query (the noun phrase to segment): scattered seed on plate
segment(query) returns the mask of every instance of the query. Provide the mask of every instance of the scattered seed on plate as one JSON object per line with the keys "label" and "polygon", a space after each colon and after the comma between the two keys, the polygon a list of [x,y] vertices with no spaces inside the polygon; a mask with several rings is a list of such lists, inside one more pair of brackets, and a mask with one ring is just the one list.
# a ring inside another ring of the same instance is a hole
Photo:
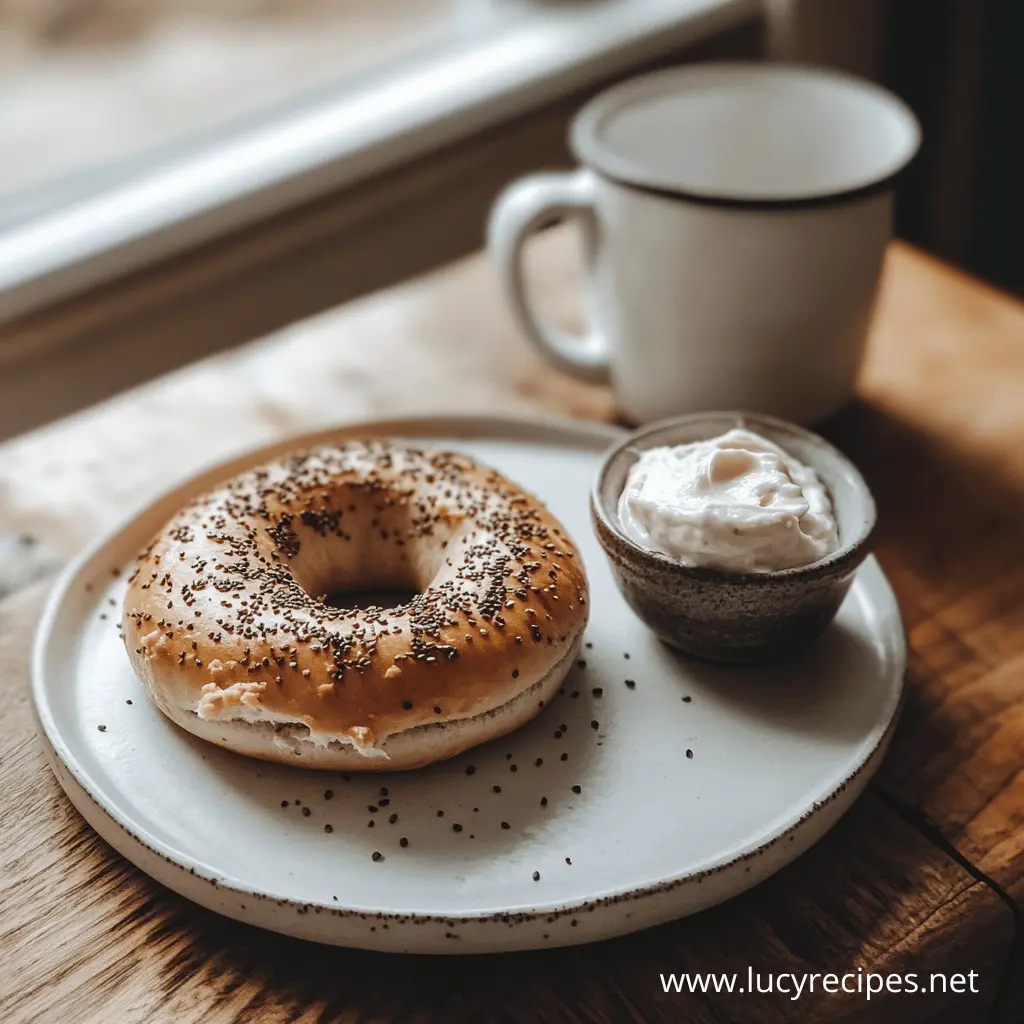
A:
{"label": "scattered seed on plate", "polygon": [[563,752],[560,756],[560,760],[564,762],[568,760],[568,754],[567,752]]}
{"label": "scattered seed on plate", "polygon": [[580,785],[573,785],[571,788],[573,793],[577,794],[581,794],[582,790]]}
{"label": "scattered seed on plate", "polygon": [[311,812],[308,807],[302,807],[301,812],[304,817],[310,816]]}
{"label": "scattered seed on plate", "polygon": [[388,819],[390,824],[395,824],[398,819],[397,813],[390,814]]}
{"label": "scattered seed on plate", "polygon": [[333,798],[333,790],[327,789],[324,793],[324,799],[329,800]]}
{"label": "scattered seed on plate", "polygon": [[635,689],[636,685],[635,680],[630,679],[626,679],[625,682],[626,687],[630,689]]}
{"label": "scattered seed on plate", "polygon": [[452,823],[452,831],[458,833],[462,832],[463,828],[461,824],[457,823]]}
{"label": "scattered seed on plate", "polygon": [[569,865],[573,864],[571,858],[567,856],[565,859],[565,864]]}
{"label": "scattered seed on plate", "polygon": [[540,879],[540,875],[539,871],[534,871],[532,877],[535,882],[539,881]]}
{"label": "scattered seed on plate", "polygon": [[405,837],[401,837],[399,841],[401,847],[406,849],[409,845],[409,840]]}
{"label": "scattered seed on plate", "polygon": [[493,785],[492,787],[492,791],[497,794],[502,792],[500,785]]}
{"label": "scattered seed on plate", "polygon": [[547,806],[548,802],[548,798],[545,796],[543,796],[540,801],[540,806],[544,807]]}
{"label": "scattered seed on plate", "polygon": [[383,854],[378,851],[374,851],[372,854],[372,860],[375,862],[379,862],[384,860]]}
{"label": "scattered seed on plate", "polygon": [[539,757],[535,759],[535,767],[539,767],[543,765],[543,758]]}
{"label": "scattered seed on plate", "polygon": [[98,731],[103,732],[107,731],[106,730],[106,725],[101,724],[97,726]]}
{"label": "scattered seed on plate", "polygon": [[687,748],[686,752],[686,756],[688,759],[692,759],[694,755],[692,749]]}
{"label": "scattered seed on plate", "polygon": [[330,824],[325,824],[324,829],[325,833],[332,833],[333,831],[333,826]]}
{"label": "scattered seed on plate", "polygon": [[466,766],[465,772],[467,776],[472,776],[476,771],[476,766],[471,764]]}
{"label": "scattered seed on plate", "polygon": [[591,720],[590,724],[591,728],[595,730],[599,729],[599,722],[596,720]]}
{"label": "scattered seed on plate", "polygon": [[692,697],[688,695],[682,697],[682,701],[688,703],[692,701]]}
{"label": "scattered seed on plate", "polygon": [[500,825],[501,829],[506,830],[510,830],[510,824],[506,821],[501,821]]}
{"label": "scattered seed on plate", "polygon": [[289,801],[285,800],[281,800],[281,808],[285,808],[289,806]]}
{"label": "scattered seed on plate", "polygon": [[603,694],[603,688],[599,687],[592,688],[592,695],[595,697],[601,697]]}

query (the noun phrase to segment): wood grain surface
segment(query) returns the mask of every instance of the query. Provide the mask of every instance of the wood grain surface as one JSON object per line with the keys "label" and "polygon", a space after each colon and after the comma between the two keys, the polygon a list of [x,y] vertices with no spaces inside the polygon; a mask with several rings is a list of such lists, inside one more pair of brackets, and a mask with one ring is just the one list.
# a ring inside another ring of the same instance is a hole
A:
{"label": "wood grain surface", "polygon": [[[673,925],[579,949],[475,958],[413,958],[323,948],[256,931],[193,906],[144,877],[106,847],[78,817],[47,770],[33,728],[26,690],[28,643],[48,588],[46,580],[18,587],[0,605],[0,968],[0,1022],[40,1021],[657,1022],[1018,1022],[1024,1018],[1020,929],[1024,904],[1024,547],[1019,523],[1024,493],[1024,307],[897,244],[890,254],[860,400],[825,428],[862,466],[880,502],[879,554],[900,599],[910,641],[909,696],[901,727],[878,780],[830,836],[794,864],[738,900]],[[0,448],[0,534],[31,534],[40,559],[58,561],[196,466],[286,434],[366,415],[452,411],[544,411],[607,420],[614,410],[605,390],[581,386],[544,368],[511,328],[484,258],[474,257],[441,272],[308,321],[245,349],[212,359]],[[663,994],[660,972],[747,971],[976,972],[980,995],[779,996]],[[557,319],[574,322],[577,283],[573,236],[558,230],[536,243],[534,283]]]}

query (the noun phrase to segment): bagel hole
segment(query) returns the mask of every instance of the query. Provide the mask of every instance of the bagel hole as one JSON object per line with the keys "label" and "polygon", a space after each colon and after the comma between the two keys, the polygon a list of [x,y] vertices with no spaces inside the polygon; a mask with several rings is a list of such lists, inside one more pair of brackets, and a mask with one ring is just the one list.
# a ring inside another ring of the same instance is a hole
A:
{"label": "bagel hole", "polygon": [[330,607],[340,609],[367,609],[373,607],[387,609],[393,609],[407,604],[421,592],[410,586],[387,586],[334,590],[326,595],[325,602]]}

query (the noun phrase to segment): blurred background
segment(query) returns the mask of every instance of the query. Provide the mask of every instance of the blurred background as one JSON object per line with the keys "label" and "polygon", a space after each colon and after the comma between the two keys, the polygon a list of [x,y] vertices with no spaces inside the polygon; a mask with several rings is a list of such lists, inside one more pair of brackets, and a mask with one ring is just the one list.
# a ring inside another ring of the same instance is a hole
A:
{"label": "blurred background", "polygon": [[[722,57],[799,61],[840,67],[886,84],[911,104],[924,126],[924,149],[900,185],[896,228],[902,236],[1003,288],[1024,294],[1024,147],[1020,144],[1024,68],[1015,51],[1024,35],[1024,4],[1011,0],[0,0],[0,432],[18,432],[191,360],[478,249],[486,210],[500,186],[523,171],[571,163],[563,143],[565,124],[584,99],[611,81],[666,63]],[[152,340],[139,350],[140,323]]]}
{"label": "blurred background", "polygon": [[466,32],[486,18],[492,0],[1,0],[0,11],[0,122],[5,159],[0,167],[0,197],[130,161],[209,131],[234,129],[241,118],[274,112],[284,103],[441,42],[451,32]]}

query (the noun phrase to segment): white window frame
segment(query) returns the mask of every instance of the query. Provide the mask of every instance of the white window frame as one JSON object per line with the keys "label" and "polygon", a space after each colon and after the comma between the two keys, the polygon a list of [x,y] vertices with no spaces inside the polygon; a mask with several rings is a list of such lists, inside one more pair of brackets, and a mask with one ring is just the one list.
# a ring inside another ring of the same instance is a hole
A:
{"label": "white window frame", "polygon": [[[563,131],[573,108],[597,87],[638,70],[687,57],[703,47],[709,55],[755,56],[760,44],[761,0],[582,0],[561,6],[541,4],[495,33],[439,45],[394,69],[254,124],[98,180],[82,191],[56,189],[24,212],[0,209],[0,437],[20,431],[221,347],[246,340],[302,316],[472,250],[482,239],[483,213],[500,184],[533,167],[566,162]],[[281,298],[232,315],[230,289],[245,289],[247,282]],[[341,249],[345,236],[380,251],[359,267]],[[313,282],[324,260],[337,260],[336,281]],[[179,315],[187,306],[194,314],[187,333]],[[442,216],[431,219],[423,204],[432,202]],[[411,246],[400,245],[403,217]],[[292,270],[278,265],[294,254]]]}

